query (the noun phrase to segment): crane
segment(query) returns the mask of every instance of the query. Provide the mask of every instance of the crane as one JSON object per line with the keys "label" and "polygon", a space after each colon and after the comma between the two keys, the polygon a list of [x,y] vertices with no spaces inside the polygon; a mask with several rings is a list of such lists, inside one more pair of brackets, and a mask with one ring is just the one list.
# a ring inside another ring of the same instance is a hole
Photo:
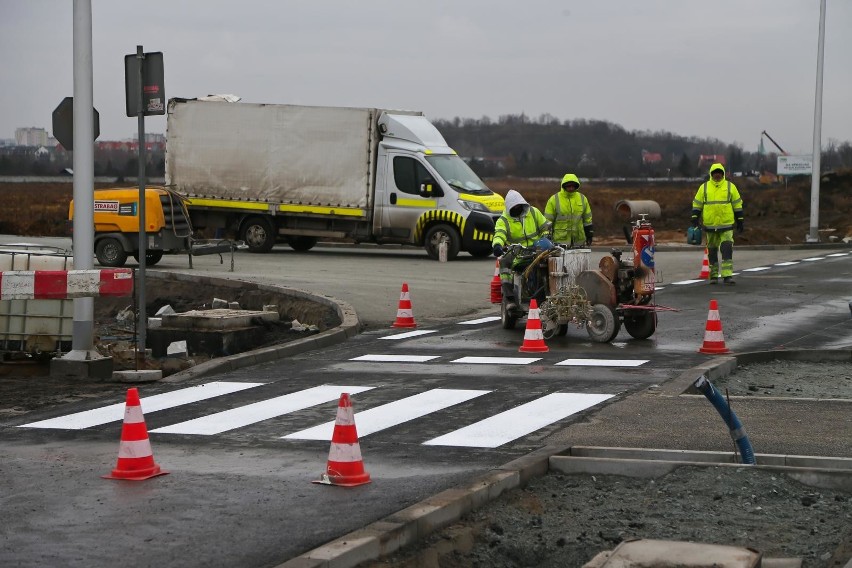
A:
{"label": "crane", "polygon": [[769,140],[781,153],[781,154],[786,156],[787,154],[773,138],[764,130],[763,132],[762,130],[762,136],[764,136],[769,139]]}

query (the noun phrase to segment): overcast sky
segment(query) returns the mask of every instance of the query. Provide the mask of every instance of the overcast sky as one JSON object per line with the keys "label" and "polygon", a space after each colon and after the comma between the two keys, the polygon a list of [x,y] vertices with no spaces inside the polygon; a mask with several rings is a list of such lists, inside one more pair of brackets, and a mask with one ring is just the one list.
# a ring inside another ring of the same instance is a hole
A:
{"label": "overcast sky", "polygon": [[[479,117],[525,113],[534,118],[546,112],[560,119],[598,119],[614,122],[629,130],[664,130],[685,136],[714,137],[755,152],[764,129],[789,153],[809,153],[812,149],[820,0],[515,0],[434,0],[427,2],[376,0],[179,1],[171,0],[92,0],[94,103],[100,114],[100,141],[134,137],[137,119],[125,117],[124,58],[142,44],[146,52],[164,52],[166,97],[193,97],[216,93],[238,94],[247,102],[393,108],[423,111],[429,118]],[[0,94],[0,138],[13,138],[16,127],[35,126],[52,131],[51,112],[64,97],[73,95],[72,0],[0,0],[0,53],[3,61]],[[822,141],[852,139],[852,0],[827,0]],[[147,117],[145,131],[165,133],[164,117]]]}

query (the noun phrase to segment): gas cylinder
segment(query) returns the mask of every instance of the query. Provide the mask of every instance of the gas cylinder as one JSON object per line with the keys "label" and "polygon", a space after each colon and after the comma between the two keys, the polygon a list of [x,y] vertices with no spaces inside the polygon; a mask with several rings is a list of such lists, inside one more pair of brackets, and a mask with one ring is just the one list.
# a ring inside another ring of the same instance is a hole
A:
{"label": "gas cylinder", "polygon": [[637,296],[649,295],[654,293],[656,280],[654,255],[655,251],[655,240],[653,227],[643,213],[635,223],[632,232],[632,236],[634,259],[634,291]]}

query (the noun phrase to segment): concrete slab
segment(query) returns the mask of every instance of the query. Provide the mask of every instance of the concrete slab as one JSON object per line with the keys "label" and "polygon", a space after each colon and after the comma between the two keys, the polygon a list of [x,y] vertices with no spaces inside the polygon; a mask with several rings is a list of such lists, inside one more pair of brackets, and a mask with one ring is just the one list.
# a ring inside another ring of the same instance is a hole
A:
{"label": "concrete slab", "polygon": [[259,321],[276,322],[280,319],[277,312],[233,309],[224,309],[196,310],[174,314],[163,314],[161,326],[176,329],[209,330],[230,330],[249,327],[257,325]]}
{"label": "concrete slab", "polygon": [[681,568],[761,568],[762,554],[758,551],[748,548],[712,544],[646,539],[622,541],[603,562],[590,565],[599,568],[653,568],[663,566],[676,566]]}

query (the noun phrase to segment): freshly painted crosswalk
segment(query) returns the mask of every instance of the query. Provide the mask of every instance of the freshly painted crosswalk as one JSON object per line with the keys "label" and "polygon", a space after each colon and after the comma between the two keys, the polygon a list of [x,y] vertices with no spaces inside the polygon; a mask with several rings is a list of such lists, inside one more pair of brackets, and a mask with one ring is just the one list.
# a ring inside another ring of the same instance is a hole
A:
{"label": "freshly painted crosswalk", "polygon": [[[420,443],[433,446],[444,445],[477,448],[496,448],[609,399],[613,394],[568,393],[558,392],[545,395],[504,412]],[[212,436],[337,400],[344,391],[353,395],[384,387],[357,385],[322,385],[279,396],[245,404],[189,420],[150,430],[150,435],[173,434]],[[357,400],[354,404],[358,436],[368,436],[414,420],[430,420],[429,431],[439,431],[444,420],[440,412],[485,396],[494,397],[508,396],[500,391],[434,388],[370,408],[359,410]],[[142,398],[142,409],[147,413],[173,409],[217,396],[224,396],[263,385],[259,383],[237,383],[215,382]],[[122,419],[125,404],[117,403],[91,410],[22,425],[22,428],[45,428],[82,430]],[[269,434],[278,439],[330,442],[336,421],[331,420],[291,433]],[[500,399],[488,398],[492,402]]]}
{"label": "freshly painted crosswalk", "polygon": [[[143,412],[149,413],[172,408],[260,386],[264,383],[221,382],[217,381],[144,398]],[[123,402],[90,410],[46,420],[25,424],[19,427],[38,428],[68,429],[73,430],[83,429],[124,419],[125,403]]]}
{"label": "freshly painted crosswalk", "polygon": [[605,394],[556,393],[545,396],[436,438],[426,441],[424,445],[458,446],[465,447],[495,448],[538,430],[552,423],[600,403],[614,396]]}
{"label": "freshly painted crosswalk", "polygon": [[[360,438],[374,433],[427,415],[492,392],[484,390],[431,389],[431,390],[383,405],[366,410],[357,412],[356,428]],[[330,421],[311,428],[283,436],[284,439],[312,440],[331,440],[335,421]]]}
{"label": "freshly painted crosswalk", "polygon": [[[454,363],[481,365],[528,365],[543,360],[537,357],[501,357],[479,356],[466,356],[448,361]],[[637,367],[649,362],[649,360],[627,359],[592,359],[570,358],[553,364],[557,366],[583,366],[606,367]],[[349,359],[350,361],[371,362],[406,363],[406,362],[425,363],[439,359],[441,355],[373,354],[367,354]]]}
{"label": "freshly painted crosswalk", "polygon": [[167,433],[205,435],[217,434],[242,427],[338,399],[341,393],[355,394],[373,389],[375,387],[363,386],[320,385],[316,387],[231,409],[169,426],[159,428],[149,431],[156,433]]}

